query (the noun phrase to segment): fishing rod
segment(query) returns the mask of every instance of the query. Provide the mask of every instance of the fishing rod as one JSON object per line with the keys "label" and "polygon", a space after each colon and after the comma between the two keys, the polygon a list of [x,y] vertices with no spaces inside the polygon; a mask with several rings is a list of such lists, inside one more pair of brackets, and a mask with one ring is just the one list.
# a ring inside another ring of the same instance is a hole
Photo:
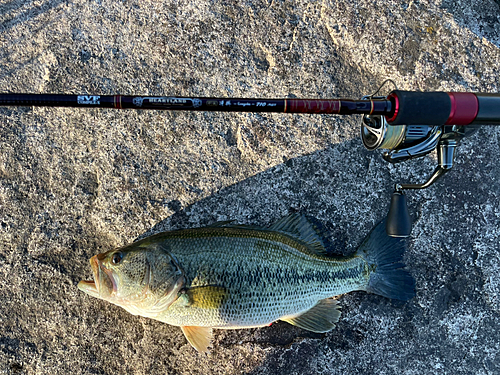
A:
{"label": "fishing rod", "polygon": [[[455,151],[463,138],[472,134],[480,125],[500,125],[500,93],[440,92],[400,91],[392,80],[385,80],[375,93],[365,96],[358,100],[348,99],[268,99],[150,96],[98,95],[34,94],[0,94],[0,106],[32,106],[158,110],[217,111],[226,112],[270,112],[311,114],[362,115],[361,124],[361,138],[364,145],[368,150],[382,149],[382,158],[391,163],[397,163],[424,156],[437,149],[438,165],[425,182],[418,184],[395,184],[386,224],[387,233],[394,237],[409,237],[412,223],[408,210],[404,190],[421,189],[428,188],[453,167]],[[392,83],[395,89],[386,96],[377,95],[386,83]]]}

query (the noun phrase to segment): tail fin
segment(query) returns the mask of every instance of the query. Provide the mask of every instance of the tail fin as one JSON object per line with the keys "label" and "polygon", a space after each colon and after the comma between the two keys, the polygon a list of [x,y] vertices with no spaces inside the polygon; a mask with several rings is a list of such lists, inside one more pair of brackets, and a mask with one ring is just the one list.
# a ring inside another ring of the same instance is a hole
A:
{"label": "tail fin", "polygon": [[367,261],[372,270],[366,291],[384,296],[389,298],[407,301],[415,296],[415,281],[409,272],[404,269],[403,256],[406,246],[404,239],[391,237],[386,234],[385,225],[385,219],[375,227],[358,249],[357,254]]}

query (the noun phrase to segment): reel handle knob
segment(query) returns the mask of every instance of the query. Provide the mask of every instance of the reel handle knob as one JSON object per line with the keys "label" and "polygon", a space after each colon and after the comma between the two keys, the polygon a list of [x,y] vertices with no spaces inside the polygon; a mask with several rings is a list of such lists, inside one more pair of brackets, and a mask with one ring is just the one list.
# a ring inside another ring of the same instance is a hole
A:
{"label": "reel handle knob", "polygon": [[412,221],[410,216],[408,210],[406,199],[406,195],[402,191],[396,190],[392,195],[390,207],[386,222],[386,231],[389,236],[394,237],[409,237],[411,231],[412,225]]}

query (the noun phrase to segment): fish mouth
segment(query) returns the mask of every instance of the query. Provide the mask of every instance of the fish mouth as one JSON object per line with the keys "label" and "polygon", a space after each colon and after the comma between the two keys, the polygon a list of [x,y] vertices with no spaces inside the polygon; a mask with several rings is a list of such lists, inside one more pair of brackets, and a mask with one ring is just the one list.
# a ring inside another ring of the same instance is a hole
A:
{"label": "fish mouth", "polygon": [[101,298],[105,298],[115,294],[117,290],[116,283],[113,276],[112,271],[105,268],[99,260],[103,257],[98,255],[94,255],[89,261],[93,272],[93,276],[94,280],[83,280],[78,283],[78,288],[84,292],[94,297]]}
{"label": "fish mouth", "polygon": [[80,290],[94,297],[99,297],[99,295],[98,290],[94,281],[81,280],[77,285]]}

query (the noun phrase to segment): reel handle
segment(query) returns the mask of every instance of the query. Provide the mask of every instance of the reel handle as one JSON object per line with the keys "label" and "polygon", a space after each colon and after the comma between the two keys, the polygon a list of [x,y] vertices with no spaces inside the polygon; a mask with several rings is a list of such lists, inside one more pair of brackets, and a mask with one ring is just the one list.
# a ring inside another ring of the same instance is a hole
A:
{"label": "reel handle", "polygon": [[396,185],[396,189],[393,194],[391,200],[389,212],[387,216],[386,225],[386,232],[389,236],[394,237],[402,237],[404,238],[409,236],[411,232],[412,225],[412,221],[407,206],[406,196]]}

